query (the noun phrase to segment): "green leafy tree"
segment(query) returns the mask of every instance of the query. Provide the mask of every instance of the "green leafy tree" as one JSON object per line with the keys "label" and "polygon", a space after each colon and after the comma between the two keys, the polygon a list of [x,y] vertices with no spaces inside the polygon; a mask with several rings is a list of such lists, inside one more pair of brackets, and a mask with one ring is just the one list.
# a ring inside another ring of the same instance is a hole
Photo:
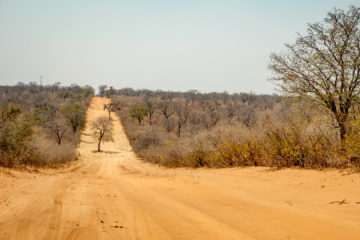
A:
{"label": "green leafy tree", "polygon": [[110,87],[110,88],[104,91],[104,95],[108,98],[112,97],[111,96],[116,94],[116,90],[112,87]]}
{"label": "green leafy tree", "polygon": [[94,95],[94,90],[91,86],[87,85],[86,86],[82,88],[82,92],[84,96],[84,97],[88,98],[86,97],[90,97]]}
{"label": "green leafy tree", "polygon": [[358,97],[360,93],[360,33],[359,25],[360,19],[360,8],[352,6],[346,11],[336,9],[329,13],[322,23],[309,24],[306,35],[299,35],[294,44],[286,44],[287,52],[283,54],[272,54],[269,67],[275,74],[272,80],[276,82],[282,92],[290,96],[296,96],[308,99],[317,104],[324,107],[333,117],[339,129],[341,140],[344,140],[347,131],[346,124],[349,119],[350,110],[354,105],[358,103]]}
{"label": "green leafy tree", "polygon": [[50,104],[44,104],[44,105],[37,107],[34,109],[33,118],[39,125],[46,125],[46,123],[47,123],[54,120],[55,117],[58,110],[58,107]]}
{"label": "green leafy tree", "polygon": [[146,115],[147,117],[148,111],[147,106],[145,104],[139,103],[141,104],[136,104],[131,107],[129,111],[130,111],[130,116],[138,121],[138,122],[141,127],[142,123],[142,119],[143,120]]}
{"label": "green leafy tree", "polygon": [[100,97],[104,97],[105,93],[105,92],[108,87],[107,85],[101,85],[98,87],[99,91],[99,95]]}
{"label": "green leafy tree", "polygon": [[1,109],[0,114],[1,122],[0,124],[5,123],[9,121],[14,121],[19,115],[22,111],[20,106],[11,104],[12,105],[6,106],[2,106]]}
{"label": "green leafy tree", "polygon": [[73,133],[75,133],[79,130],[80,130],[85,126],[86,120],[86,112],[85,108],[77,104],[71,104],[73,105],[68,105],[62,108],[61,111],[63,115],[66,119],[69,125],[71,126]]}
{"label": "green leafy tree", "polygon": [[32,122],[28,117],[24,117],[20,118],[21,108],[15,105],[8,106],[0,106],[0,116],[1,120],[0,127],[0,165],[8,167],[12,167],[14,164],[27,161],[34,157],[34,151],[31,146],[32,136],[33,132],[32,127]]}
{"label": "green leafy tree", "polygon": [[74,97],[74,94],[72,92],[63,90],[58,93],[58,98],[60,98],[64,100],[68,98],[70,98]]}

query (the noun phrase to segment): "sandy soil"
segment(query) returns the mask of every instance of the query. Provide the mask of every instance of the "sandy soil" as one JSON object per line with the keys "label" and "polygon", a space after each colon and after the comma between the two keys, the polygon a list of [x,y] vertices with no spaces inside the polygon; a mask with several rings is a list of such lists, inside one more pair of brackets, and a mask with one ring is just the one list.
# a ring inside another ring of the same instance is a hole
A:
{"label": "sandy soil", "polygon": [[[78,163],[68,168],[59,170],[20,171],[1,169],[0,176],[0,239],[138,239],[223,239],[360,239],[360,177],[358,173],[351,174],[334,170],[319,171],[299,170],[294,169],[275,171],[265,168],[223,169],[167,169],[138,161],[132,151],[118,118],[113,116],[115,142],[103,144],[104,153],[96,153],[96,143],[90,135],[89,127],[84,131],[78,151],[81,156]],[[87,113],[88,122],[107,113],[102,110],[106,99],[94,98]]]}

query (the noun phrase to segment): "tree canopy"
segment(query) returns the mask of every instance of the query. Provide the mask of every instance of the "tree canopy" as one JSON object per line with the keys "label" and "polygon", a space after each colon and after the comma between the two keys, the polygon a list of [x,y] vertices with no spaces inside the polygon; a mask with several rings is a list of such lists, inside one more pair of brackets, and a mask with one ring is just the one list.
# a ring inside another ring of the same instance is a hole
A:
{"label": "tree canopy", "polygon": [[141,125],[144,118],[148,114],[148,110],[146,105],[142,103],[140,103],[132,106],[129,111],[130,111],[130,116],[138,121],[139,125]]}
{"label": "tree canopy", "polygon": [[309,24],[306,35],[298,34],[298,38],[294,44],[286,44],[287,52],[283,54],[272,54],[269,67],[275,74],[272,80],[276,82],[283,93],[292,96],[304,97],[322,106],[331,113],[335,120],[340,131],[340,136],[343,140],[346,135],[346,122],[348,121],[351,108],[354,104],[358,103],[360,90],[360,33],[359,29],[360,15],[360,9],[352,5],[347,11],[335,9],[327,14],[327,16],[322,23]]}
{"label": "tree canopy", "polygon": [[104,142],[113,141],[113,133],[112,135],[113,129],[113,125],[111,121],[106,117],[99,117],[94,121],[93,121],[91,126],[94,132],[93,133],[94,137],[98,140],[98,152],[102,151],[101,150],[101,142]]}

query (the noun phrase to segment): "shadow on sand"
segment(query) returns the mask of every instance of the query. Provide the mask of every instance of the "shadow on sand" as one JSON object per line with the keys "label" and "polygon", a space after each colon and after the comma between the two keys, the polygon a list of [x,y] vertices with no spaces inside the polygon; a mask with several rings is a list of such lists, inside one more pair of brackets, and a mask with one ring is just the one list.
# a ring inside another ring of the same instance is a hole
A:
{"label": "shadow on sand", "polygon": [[113,154],[119,154],[122,152],[114,151],[100,151],[100,152],[96,150],[91,151],[94,153],[98,153]]}

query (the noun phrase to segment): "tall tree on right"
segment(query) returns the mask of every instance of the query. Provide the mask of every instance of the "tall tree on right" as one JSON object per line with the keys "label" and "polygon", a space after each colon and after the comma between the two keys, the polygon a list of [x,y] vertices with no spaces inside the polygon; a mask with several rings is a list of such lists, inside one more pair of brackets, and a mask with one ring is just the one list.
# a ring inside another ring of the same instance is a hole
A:
{"label": "tall tree on right", "polygon": [[351,113],[351,108],[358,103],[360,90],[360,32],[359,28],[360,16],[360,8],[352,6],[347,11],[335,9],[327,14],[327,16],[322,23],[309,24],[306,35],[298,34],[298,38],[294,44],[286,44],[287,52],[280,54],[272,53],[269,68],[273,71],[274,76],[271,80],[275,81],[283,93],[289,96],[296,96],[308,99],[324,107],[334,118],[339,129],[341,141],[345,139],[347,131],[346,124]]}

